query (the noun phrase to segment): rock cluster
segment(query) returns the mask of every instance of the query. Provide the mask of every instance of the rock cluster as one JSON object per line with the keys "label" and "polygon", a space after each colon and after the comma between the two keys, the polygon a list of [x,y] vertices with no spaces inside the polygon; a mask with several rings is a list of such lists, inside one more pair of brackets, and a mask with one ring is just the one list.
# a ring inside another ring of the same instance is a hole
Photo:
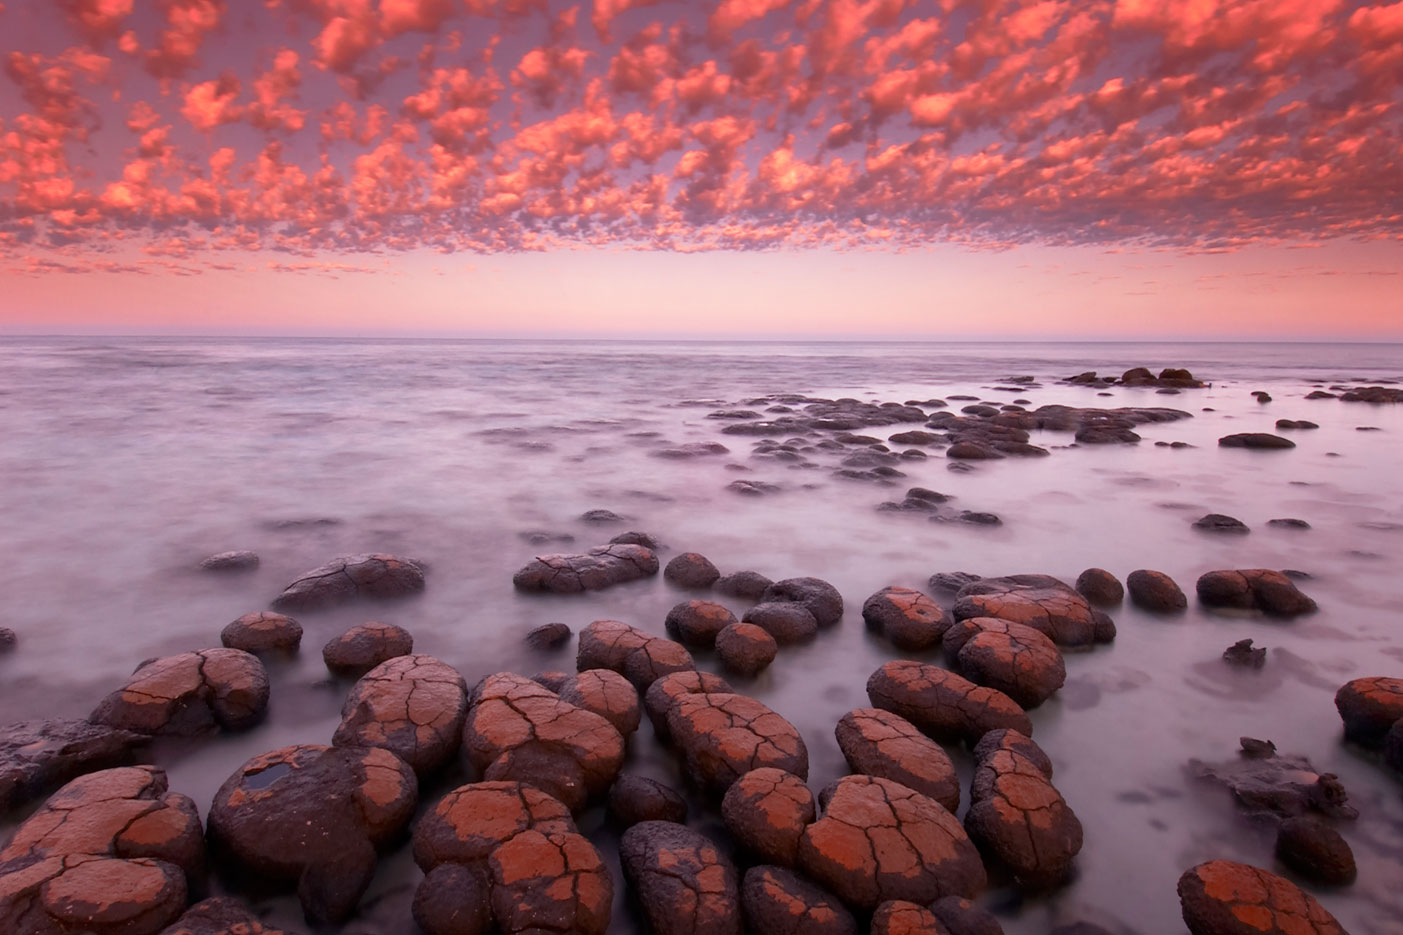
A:
{"label": "rock cluster", "polygon": [[1211,570],[1196,581],[1196,591],[1199,599],[1205,606],[1237,609],[1260,610],[1270,615],[1288,617],[1316,611],[1316,603],[1298,589],[1292,580],[1281,572],[1265,569]]}

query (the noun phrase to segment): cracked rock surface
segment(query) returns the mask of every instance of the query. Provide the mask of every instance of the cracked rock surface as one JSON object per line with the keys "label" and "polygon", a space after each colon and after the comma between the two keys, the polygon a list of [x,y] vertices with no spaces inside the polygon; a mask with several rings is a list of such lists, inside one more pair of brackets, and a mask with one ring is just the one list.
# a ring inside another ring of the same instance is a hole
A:
{"label": "cracked rock surface", "polygon": [[740,935],[743,929],[738,876],[734,865],[710,839],[682,825],[669,822],[648,821],[633,825],[621,837],[620,854],[624,875],[637,896],[652,931],[658,935]]}
{"label": "cracked rock surface", "polygon": [[668,612],[665,622],[666,631],[687,647],[710,648],[715,644],[717,634],[728,625],[737,621],[735,615],[727,608],[717,602],[695,599],[678,603]]}
{"label": "cracked rock surface", "polygon": [[561,700],[597,714],[609,721],[621,735],[626,737],[636,731],[641,721],[641,707],[638,693],[631,682],[618,673],[608,669],[591,669],[579,673],[564,684],[558,693]]}
{"label": "cracked rock surface", "polygon": [[1345,935],[1345,930],[1314,898],[1286,879],[1268,871],[1236,862],[1218,860],[1204,863],[1189,869],[1180,878],[1178,888],[1183,918],[1192,935]]}
{"label": "cracked rock surface", "polygon": [[902,900],[893,900],[882,903],[873,915],[870,931],[870,935],[950,935],[950,930],[928,909],[918,904]]}
{"label": "cracked rock surface", "polygon": [[307,611],[329,608],[358,598],[381,599],[400,598],[423,590],[425,586],[424,570],[417,562],[382,553],[374,553],[342,557],[304,573],[286,587],[272,603],[274,610]]}
{"label": "cracked rock surface", "polygon": [[269,681],[263,665],[255,656],[237,649],[209,649],[156,659],[141,666],[120,689],[111,693],[98,705],[90,719],[95,723],[144,734],[193,736],[222,728],[235,731],[250,728],[262,719],[269,699]]}
{"label": "cracked rock surface", "polygon": [[351,690],[342,708],[342,719],[333,737],[333,745],[343,747],[380,747],[391,751],[420,774],[439,768],[456,753],[467,707],[466,684],[456,670],[432,656],[418,654],[396,657],[377,666],[360,679]]}
{"label": "cracked rock surface", "polygon": [[1066,668],[1062,654],[1055,644],[1041,632],[1025,625],[997,618],[976,617],[965,619],[947,631],[946,649],[956,670],[974,682],[1003,692],[1025,709],[1040,705],[1058,691],[1066,681]]}
{"label": "cracked rock surface", "polygon": [[891,586],[882,589],[867,599],[862,608],[862,615],[869,630],[884,636],[897,648],[912,652],[924,651],[938,644],[951,624],[951,618],[944,608],[926,594],[911,588]]}
{"label": "cracked rock surface", "polygon": [[1027,625],[1043,633],[1059,646],[1083,646],[1105,641],[1105,635],[1098,634],[1097,617],[1085,597],[1058,579],[1047,575],[1024,574],[982,579],[960,588],[953,610],[955,620],[973,617],[996,617]]}
{"label": "cracked rock surface", "polygon": [[274,612],[264,612],[246,613],[225,626],[221,633],[221,643],[225,648],[237,649],[252,653],[273,652],[295,653],[299,647],[303,632],[301,624],[293,618]]}
{"label": "cracked rock surface", "polygon": [[959,779],[952,761],[942,748],[923,734],[915,725],[894,713],[876,708],[864,708],[850,711],[841,718],[835,730],[836,739],[849,765],[855,772],[890,780],[930,796],[953,814],[958,810],[961,792]]}
{"label": "cracked rock surface", "polygon": [[868,680],[866,689],[873,706],[897,714],[938,740],[963,740],[972,746],[988,731],[1003,728],[1011,728],[1030,735],[1033,728],[1025,712],[1015,701],[996,689],[977,685],[952,671],[910,660],[899,660],[883,664]]}
{"label": "cracked rock surface", "polygon": [[765,862],[790,867],[796,864],[799,840],[806,826],[814,821],[816,814],[814,797],[803,781],[791,773],[770,766],[749,771],[730,786],[723,799],[721,810],[726,827],[738,844]]}
{"label": "cracked rock surface", "polygon": [[778,645],[792,645],[810,642],[818,635],[818,625],[813,615],[806,606],[800,603],[780,601],[771,601],[755,605],[745,612],[742,618],[743,622],[753,624],[768,632]]}
{"label": "cracked rock surface", "polygon": [[1299,590],[1291,579],[1281,572],[1268,569],[1211,570],[1196,581],[1196,589],[1199,600],[1206,606],[1262,611],[1273,616],[1294,616],[1316,611],[1316,602]]}
{"label": "cracked rock surface", "polygon": [[852,915],[837,898],[789,870],[776,866],[758,865],[750,868],[745,872],[742,884],[742,904],[748,929],[754,935],[858,935],[858,926]]}
{"label": "cracked rock surface", "polygon": [[678,696],[667,712],[668,733],[682,752],[688,772],[701,784],[718,793],[723,793],[741,776],[754,769],[771,766],[806,779],[809,766],[807,749],[800,734],[790,722],[754,698],[731,693],[686,693]]}
{"label": "cracked rock surface", "polygon": [[396,657],[408,655],[413,651],[413,636],[401,627],[376,621],[372,621],[351,628],[326,643],[322,650],[323,660],[329,670],[338,675],[359,677],[384,662]]}
{"label": "cracked rock surface", "polygon": [[671,738],[667,722],[668,715],[676,701],[686,694],[734,693],[734,689],[719,675],[698,670],[684,670],[663,676],[652,683],[644,694],[644,706],[658,739],[667,743]]}
{"label": "cracked rock surface", "polygon": [[595,620],[580,632],[576,659],[577,671],[599,668],[611,669],[624,675],[642,692],[657,679],[670,673],[694,669],[695,665],[689,652],[680,644],[615,620]]}
{"label": "cracked rock surface", "polygon": [[1347,738],[1367,746],[1376,747],[1382,744],[1393,725],[1403,719],[1403,678],[1377,677],[1366,677],[1352,680],[1339,689],[1335,697],[1335,704],[1343,722]]}
{"label": "cracked rock surface", "polygon": [[513,583],[518,590],[566,594],[601,589],[651,576],[658,572],[659,564],[655,552],[641,545],[626,543],[617,543],[595,548],[583,554],[555,554],[536,557],[513,576]]}
{"label": "cracked rock surface", "polygon": [[148,741],[143,735],[77,719],[53,719],[0,726],[0,815],[27,800],[46,794],[76,776],[97,769],[120,765],[131,749]]}

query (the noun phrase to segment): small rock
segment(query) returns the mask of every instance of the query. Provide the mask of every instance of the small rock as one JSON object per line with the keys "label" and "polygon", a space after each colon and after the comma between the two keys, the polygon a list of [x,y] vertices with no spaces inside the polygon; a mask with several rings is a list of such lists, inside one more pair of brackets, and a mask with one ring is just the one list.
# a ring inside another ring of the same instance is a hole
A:
{"label": "small rock", "polygon": [[274,612],[253,612],[243,615],[226,626],[221,633],[221,642],[226,648],[242,650],[254,654],[275,652],[291,654],[298,651],[303,633],[302,625],[293,618]]}
{"label": "small rock", "polygon": [[661,550],[662,546],[657,538],[645,532],[637,531],[627,531],[613,536],[608,543],[612,545],[637,545],[654,552]]}
{"label": "small rock", "polygon": [[1268,758],[1276,755],[1276,745],[1271,741],[1244,736],[1239,738],[1241,753],[1250,758]]}
{"label": "small rock", "polygon": [[422,776],[443,766],[457,751],[467,709],[467,688],[461,675],[451,667],[430,655],[413,654],[393,658],[372,669],[353,686],[342,708],[342,718],[331,741],[335,747],[380,747],[391,751]]}
{"label": "small rock", "polygon": [[1023,709],[1009,697],[996,689],[979,686],[952,671],[910,660],[900,660],[887,663],[875,671],[866,684],[867,692],[873,706],[892,712],[910,721],[924,732],[937,739],[963,740],[972,745],[989,730],[1012,728],[1026,735],[1032,734],[1032,725]]}
{"label": "small rock", "polygon": [[939,643],[952,621],[946,610],[928,596],[911,588],[889,586],[877,592],[867,599],[862,608],[862,614],[868,629],[887,638],[898,648],[906,651],[917,652],[928,649]]}
{"label": "small rock", "polygon": [[608,509],[591,509],[580,515],[579,520],[583,522],[594,524],[608,524],[625,522],[626,518]]}
{"label": "small rock", "polygon": [[390,659],[411,654],[413,650],[413,638],[407,631],[395,625],[372,621],[351,628],[341,635],[329,641],[323,648],[323,660],[328,669],[337,675],[358,677]]}
{"label": "small rock", "polygon": [[1241,433],[1221,437],[1218,443],[1220,447],[1230,447],[1254,449],[1288,449],[1297,447],[1294,442],[1286,438],[1268,433]]}
{"label": "small rock", "polygon": [[953,896],[943,898],[931,903],[929,907],[931,911],[947,929],[950,935],[1004,935],[1002,927],[996,918],[986,910],[967,899]]}
{"label": "small rock", "polygon": [[587,669],[567,681],[556,691],[561,700],[597,714],[611,723],[622,736],[627,737],[637,729],[641,721],[641,706],[637,690],[626,678],[612,669]]}
{"label": "small rock", "polygon": [[710,588],[720,576],[718,569],[703,555],[693,552],[686,552],[676,556],[668,562],[663,572],[664,579],[675,586],[690,589],[703,589]]}
{"label": "small rock", "polygon": [[890,780],[929,796],[953,814],[959,809],[960,785],[953,763],[941,747],[921,733],[915,725],[894,713],[876,708],[863,708],[848,712],[839,721],[835,729],[835,736],[843,755],[854,772]]}
{"label": "small rock", "polygon": [[1192,523],[1192,527],[1213,532],[1221,532],[1242,534],[1250,531],[1248,526],[1236,518],[1222,514],[1209,513]]}
{"label": "small rock", "polygon": [[9,628],[0,627],[0,654],[11,652],[16,648],[18,640],[15,631]]}
{"label": "small rock", "polygon": [[735,615],[721,604],[703,600],[691,600],[678,603],[668,612],[665,622],[666,631],[687,647],[707,649],[714,647],[718,635],[723,629],[737,621]]}
{"label": "small rock", "polygon": [[783,579],[769,586],[761,597],[761,602],[792,602],[804,605],[813,616],[819,627],[827,627],[836,624],[841,618],[843,611],[843,600],[837,589],[827,582],[813,577]]}
{"label": "small rock", "polygon": [[800,838],[805,828],[815,820],[816,808],[813,795],[800,777],[771,766],[744,773],[725,793],[721,809],[726,827],[738,844],[765,862],[792,868],[796,862]]}
{"label": "small rock", "polygon": [[1276,845],[1276,855],[1291,869],[1314,884],[1331,886],[1345,885],[1353,882],[1357,874],[1355,859],[1349,844],[1336,830],[1317,818],[1302,816],[1284,820],[1279,830]]}
{"label": "small rock", "polygon": [[306,611],[324,609],[356,598],[383,599],[400,598],[422,591],[425,586],[424,570],[418,563],[391,555],[378,553],[343,557],[305,573],[292,582],[272,603],[273,608],[282,611]]}
{"label": "small rock", "polygon": [[513,584],[519,590],[531,592],[569,593],[598,590],[657,574],[659,563],[654,552],[643,546],[631,544],[613,544],[593,549],[585,554],[556,554],[537,557],[513,575]]}
{"label": "small rock", "polygon": [[545,650],[557,648],[567,642],[572,637],[572,630],[568,625],[560,622],[553,622],[536,627],[527,633],[525,641],[528,646],[537,650]]}
{"label": "small rock", "polygon": [[1200,602],[1207,606],[1243,609],[1258,609],[1275,616],[1294,616],[1315,611],[1317,607],[1315,601],[1302,593],[1288,577],[1280,572],[1266,569],[1211,570],[1197,579],[1196,590]]}
{"label": "small rock", "polygon": [[713,589],[720,594],[751,600],[759,600],[764,591],[773,583],[771,579],[754,571],[740,571],[719,578],[713,585]]}
{"label": "small rock", "polygon": [[1266,661],[1266,647],[1253,647],[1253,640],[1249,638],[1238,641],[1224,651],[1222,655],[1224,659],[1231,664],[1254,668],[1262,668]]}
{"label": "small rock", "polygon": [[743,622],[755,625],[766,631],[779,645],[792,645],[808,642],[815,638],[818,632],[818,625],[813,615],[804,604],[790,602],[764,602],[751,607],[742,617]]}
{"label": "small rock", "polygon": [[262,663],[253,655],[236,649],[212,649],[155,659],[137,669],[122,688],[108,695],[89,718],[95,723],[139,733],[155,735],[194,736],[222,729],[233,731],[247,730],[263,719],[269,701],[269,681]]}
{"label": "small rock", "polygon": [[1275,527],[1280,527],[1298,529],[1311,529],[1311,524],[1304,520],[1296,518],[1275,518],[1268,520],[1267,525]]}
{"label": "small rock", "polygon": [[1122,602],[1125,590],[1120,581],[1106,570],[1098,568],[1089,568],[1080,574],[1074,588],[1091,603],[1103,606],[1115,606]]}
{"label": "small rock", "polygon": [[202,570],[227,572],[249,571],[258,568],[260,561],[258,554],[252,551],[243,550],[222,552],[208,556],[199,563]]}
{"label": "small rock", "polygon": [[1187,608],[1187,598],[1177,584],[1168,575],[1158,571],[1141,569],[1132,572],[1127,578],[1127,586],[1132,602],[1140,608],[1157,613],[1173,613]]}

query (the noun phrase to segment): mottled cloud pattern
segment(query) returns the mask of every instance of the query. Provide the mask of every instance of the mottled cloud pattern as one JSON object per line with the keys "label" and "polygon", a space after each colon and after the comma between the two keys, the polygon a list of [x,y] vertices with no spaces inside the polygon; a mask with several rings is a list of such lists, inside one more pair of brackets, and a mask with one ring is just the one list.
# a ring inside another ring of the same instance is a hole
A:
{"label": "mottled cloud pattern", "polygon": [[31,270],[120,269],[145,255],[196,269],[219,265],[233,250],[278,253],[287,269],[312,256],[355,265],[357,255],[421,249],[487,253],[585,245],[678,251],[816,246],[893,249],[940,241],[992,247],[1033,243],[1215,250],[1346,237],[1399,239],[1403,226],[1403,3],[1349,3],[1342,0],[732,0],[604,0],[564,6],[542,0],[12,0],[0,7],[4,78],[0,80],[0,255]]}

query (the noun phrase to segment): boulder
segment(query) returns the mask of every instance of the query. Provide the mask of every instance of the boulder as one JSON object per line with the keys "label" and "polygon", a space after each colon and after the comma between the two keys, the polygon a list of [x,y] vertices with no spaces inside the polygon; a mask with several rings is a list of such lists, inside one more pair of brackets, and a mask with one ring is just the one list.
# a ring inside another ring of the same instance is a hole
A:
{"label": "boulder", "polygon": [[239,572],[255,570],[259,565],[260,561],[258,553],[248,550],[238,550],[213,554],[200,561],[199,566],[202,570],[221,572]]}
{"label": "boulder", "polygon": [[932,911],[923,906],[905,900],[891,900],[881,904],[873,915],[869,935],[950,935],[949,931]]}
{"label": "boulder", "polygon": [[456,863],[444,863],[428,871],[416,889],[411,908],[412,919],[426,935],[491,935],[492,923],[489,881],[485,870]]}
{"label": "boulder", "polygon": [[1250,531],[1249,527],[1241,521],[1231,516],[1210,512],[1192,523],[1193,527],[1204,531],[1237,534],[1245,534]]}
{"label": "boulder", "polygon": [[1072,861],[1082,847],[1082,826],[1042,767],[1045,756],[1029,758],[1022,749],[1033,744],[1029,739],[1004,734],[1000,743],[977,747],[976,767],[971,786],[971,806],[964,823],[972,840],[1000,864],[1008,868],[1020,886],[1040,887],[1058,884],[1068,877]]}
{"label": "boulder", "polygon": [[766,602],[758,604],[746,611],[742,618],[743,622],[754,624],[767,632],[778,645],[793,645],[808,642],[817,637],[818,625],[813,615],[804,604],[789,602]]}
{"label": "boulder", "polygon": [[267,674],[261,662],[250,653],[233,649],[211,649],[155,659],[139,667],[121,688],[108,695],[89,717],[94,723],[129,731],[153,735],[195,736],[222,728],[233,731],[249,729],[264,718],[270,691]]}
{"label": "boulder", "polygon": [[988,881],[978,853],[955,817],[933,799],[890,780],[866,776],[847,776],[826,788],[822,796],[824,815],[805,829],[799,843],[799,865],[805,873],[851,906],[871,911],[886,900],[901,899],[924,904],[947,895],[974,896]]}
{"label": "boulder", "polygon": [[269,880],[295,883],[306,917],[313,922],[341,922],[354,910],[376,867],[376,848],[395,838],[410,821],[417,799],[417,783],[413,768],[386,749],[297,745],[262,754],[247,761],[218,789],[209,814],[210,841],[246,871]]}
{"label": "boulder", "polygon": [[126,761],[132,749],[149,741],[146,735],[76,719],[53,719],[44,721],[22,722],[0,726],[0,816],[29,800],[43,796],[81,774],[119,765]]}
{"label": "boulder", "polygon": [[655,552],[643,546],[624,543],[595,548],[584,554],[554,554],[536,557],[513,576],[513,583],[518,590],[567,594],[602,589],[651,576],[657,573],[659,565]]}
{"label": "boulder", "polygon": [[624,828],[645,821],[662,821],[685,823],[688,811],[686,801],[681,794],[671,787],[652,779],[635,774],[626,773],[619,776],[610,788],[607,806],[610,817]]}
{"label": "boulder", "polygon": [[727,626],[738,621],[736,616],[721,604],[704,600],[690,600],[678,603],[668,612],[665,622],[667,632],[685,646],[706,649],[713,648],[718,633]]}
{"label": "boulder", "polygon": [[1335,697],[1335,705],[1344,724],[1345,734],[1349,740],[1371,747],[1379,746],[1395,723],[1403,719],[1403,678],[1379,677],[1366,677],[1352,680],[1338,690]]}
{"label": "boulder", "polygon": [[112,768],[71,780],[20,826],[0,853],[0,931],[22,935],[155,935],[181,915],[192,883],[204,865],[204,840],[198,810],[188,797],[167,791],[166,773],[154,766]]}
{"label": "boulder", "polygon": [[663,577],[669,583],[677,587],[688,589],[706,589],[711,587],[720,576],[719,569],[704,556],[695,552],[686,552],[676,556],[669,561],[663,571]]}
{"label": "boulder", "polygon": [[991,460],[1002,459],[1006,456],[988,445],[976,441],[962,440],[954,443],[946,451],[947,458],[965,460]]}
{"label": "boulder", "polygon": [[296,653],[299,649],[303,631],[300,623],[291,617],[275,612],[252,612],[243,615],[224,627],[220,634],[223,647],[253,653]]}
{"label": "boulder", "polygon": [[609,721],[623,737],[627,737],[637,729],[641,720],[641,705],[637,690],[626,678],[610,669],[591,669],[580,673],[567,681],[557,692],[561,700],[597,714]]}
{"label": "boulder", "polygon": [[996,918],[986,910],[967,899],[952,896],[942,898],[930,904],[929,909],[949,931],[949,935],[1004,935],[1002,927]]}
{"label": "boulder", "polygon": [[854,772],[890,780],[929,796],[953,814],[958,810],[960,798],[960,782],[950,758],[940,746],[922,734],[915,725],[894,713],[876,708],[851,710],[840,719],[835,729],[837,742],[848,764]]}
{"label": "boulder", "polygon": [[791,723],[757,700],[743,695],[723,693],[685,693],[677,696],[667,711],[668,734],[681,750],[690,776],[715,793],[723,794],[742,774],[769,765],[807,779],[809,763],[807,749],[801,736]]}
{"label": "boulder", "polygon": [[1318,429],[1319,425],[1311,421],[1303,420],[1278,419],[1275,427],[1279,430],[1305,430]]}
{"label": "boulder", "polygon": [[784,867],[761,865],[752,867],[745,872],[741,889],[742,903],[748,931],[754,935],[858,935],[857,921],[838,899]]}
{"label": "boulder", "polygon": [[758,600],[767,588],[774,583],[770,578],[753,571],[740,571],[719,578],[713,585],[713,590],[723,595],[752,600]]}
{"label": "boulder", "polygon": [[1145,610],[1157,613],[1173,613],[1187,608],[1187,598],[1174,580],[1165,573],[1153,570],[1139,569],[1131,573],[1127,578],[1127,586],[1132,603]]}
{"label": "boulder", "polygon": [[1032,731],[1031,723],[1022,708],[1005,694],[995,689],[976,685],[958,674],[932,665],[906,660],[885,663],[872,674],[865,687],[873,706],[898,714],[938,740],[963,740],[972,746],[989,730],[1011,728],[1029,735]]}
{"label": "boulder", "polygon": [[290,935],[282,930],[266,925],[246,907],[237,901],[226,897],[212,897],[204,900],[190,907],[178,920],[162,931],[160,935]]}
{"label": "boulder", "polygon": [[753,676],[767,668],[774,659],[777,652],[777,642],[766,630],[754,624],[737,622],[727,626],[716,636],[715,647],[719,661],[728,672],[747,677]]}
{"label": "boulder", "polygon": [[1240,609],[1257,609],[1274,616],[1294,616],[1315,611],[1316,603],[1298,589],[1291,579],[1281,572],[1265,569],[1212,570],[1197,579],[1196,590],[1200,602],[1207,606]]}
{"label": "boulder", "polygon": [[1220,438],[1218,443],[1220,447],[1227,447],[1257,449],[1288,449],[1296,447],[1294,442],[1286,438],[1268,433],[1239,433],[1226,436]]}
{"label": "boulder", "polygon": [[738,876],[735,867],[712,841],[685,826],[669,822],[647,821],[632,826],[624,833],[620,842],[620,855],[624,875],[640,903],[643,914],[655,935],[741,935],[743,928]]}
{"label": "boulder", "polygon": [[897,648],[911,652],[923,651],[937,645],[952,622],[949,613],[930,597],[914,589],[890,585],[875,593],[864,602],[862,614],[868,629],[887,638]]}
{"label": "boulder", "polygon": [[416,654],[393,658],[371,670],[354,685],[343,706],[341,721],[332,739],[335,747],[381,747],[395,753],[420,775],[437,770],[452,758],[458,746],[467,707],[466,684],[456,670],[432,656]]}
{"label": "boulder", "polygon": [[791,773],[772,767],[762,767],[745,773],[730,786],[723,799],[721,810],[726,827],[738,844],[764,862],[792,868],[797,858],[799,840],[806,826],[814,821],[816,814],[814,797],[803,781]]}
{"label": "boulder", "polygon": [[1317,818],[1306,816],[1298,816],[1285,820],[1279,829],[1276,844],[1276,853],[1279,859],[1296,873],[1315,884],[1329,886],[1346,885],[1353,882],[1357,875],[1356,863],[1350,845],[1334,828]]}
{"label": "boulder", "polygon": [[618,621],[597,619],[581,631],[578,643],[576,662],[578,671],[603,667],[624,675],[642,692],[659,677],[674,672],[695,669],[691,654],[680,644],[651,634]]}
{"label": "boulder", "polygon": [[1120,604],[1123,599],[1125,590],[1120,581],[1108,571],[1098,568],[1089,568],[1082,572],[1075,583],[1075,590],[1086,598],[1088,602],[1102,606],[1114,606]]}
{"label": "boulder", "polygon": [[272,603],[274,610],[295,612],[325,609],[357,598],[380,599],[400,598],[422,591],[425,585],[424,569],[421,565],[413,561],[386,554],[377,553],[342,557],[304,573],[286,587]]}
{"label": "boulder", "polygon": [[1192,935],[1345,935],[1345,930],[1314,898],[1289,881],[1269,871],[1236,862],[1217,860],[1191,867],[1180,877],[1178,888],[1183,918]]}
{"label": "boulder", "polygon": [[1063,655],[1048,637],[1029,626],[997,618],[973,617],[961,621],[946,632],[946,650],[956,671],[977,684],[997,689],[1025,709],[1039,706],[1062,687],[1067,677]]}
{"label": "boulder", "polygon": [[668,731],[667,718],[672,708],[681,697],[687,694],[734,693],[734,689],[719,675],[695,670],[685,670],[664,676],[655,681],[648,689],[644,697],[644,706],[657,737],[664,742],[670,741],[670,735]]}
{"label": "boulder", "polygon": [[827,582],[813,577],[782,579],[769,586],[761,596],[761,602],[790,602],[802,604],[813,616],[819,627],[827,627],[836,624],[841,618],[843,611],[843,600],[837,589]]}
{"label": "boulder", "polygon": [[527,633],[525,641],[531,648],[539,650],[546,650],[558,648],[568,642],[572,634],[571,628],[566,624],[557,622],[537,626]]}
{"label": "boulder", "polygon": [[974,617],[997,617],[1030,626],[1042,632],[1060,646],[1074,647],[1089,645],[1098,641],[1097,618],[1085,597],[1058,579],[1044,575],[1015,575],[998,578],[984,578],[960,589],[952,612],[956,620]]}

